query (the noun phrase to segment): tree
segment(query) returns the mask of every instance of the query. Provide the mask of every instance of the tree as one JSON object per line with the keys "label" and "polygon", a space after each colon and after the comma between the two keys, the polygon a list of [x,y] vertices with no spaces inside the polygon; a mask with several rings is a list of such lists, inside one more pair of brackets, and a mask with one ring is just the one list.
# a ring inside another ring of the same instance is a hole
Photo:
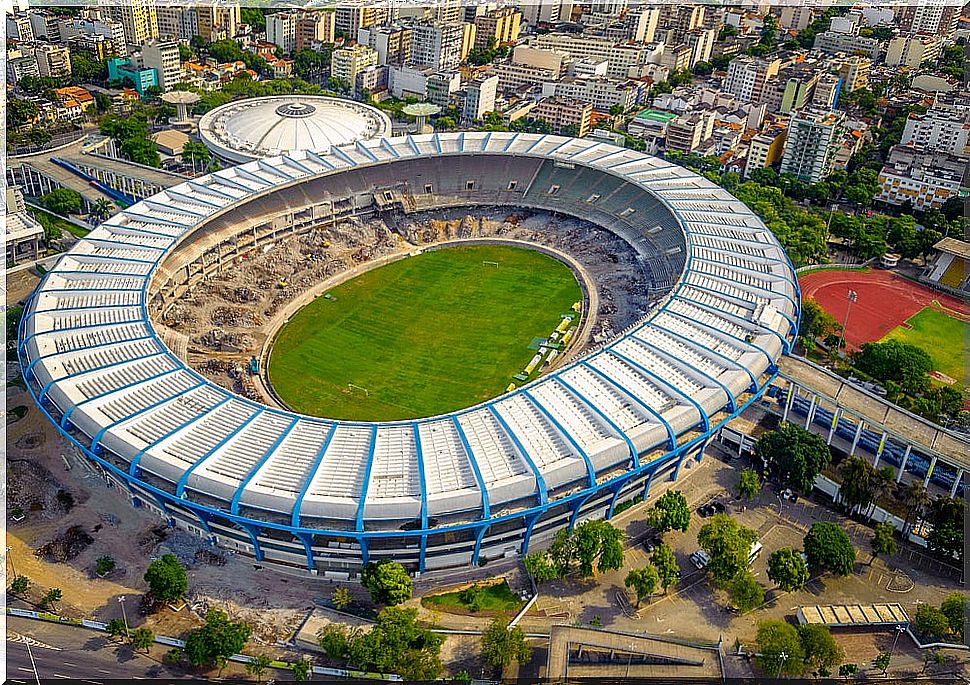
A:
{"label": "tree", "polygon": [[881,652],[874,661],[874,666],[882,671],[883,674],[886,674],[888,670],[892,656],[890,652]]}
{"label": "tree", "polygon": [[831,669],[842,662],[845,656],[844,652],[834,639],[829,628],[823,625],[807,624],[798,627],[797,631],[803,648],[805,665],[817,672],[823,669]]}
{"label": "tree", "polygon": [[106,632],[111,638],[118,637],[127,636],[128,630],[124,620],[119,618],[115,618],[108,621],[106,625]]}
{"label": "tree", "polygon": [[536,583],[553,580],[559,577],[558,571],[547,553],[543,551],[527,554],[523,561],[526,570],[532,577]]}
{"label": "tree", "polygon": [[950,632],[958,637],[959,640],[962,644],[964,637],[967,596],[959,592],[956,592],[949,595],[942,603],[940,608],[942,613],[946,616],[948,621]]}
{"label": "tree", "polygon": [[760,493],[760,481],[757,473],[754,469],[744,468],[740,471],[739,480],[736,489],[738,497],[749,500],[753,500]]}
{"label": "tree", "polygon": [[435,121],[435,128],[439,130],[443,130],[445,131],[454,129],[457,125],[455,119],[449,116],[439,116]]}
{"label": "tree", "polygon": [[548,555],[551,562],[556,569],[558,577],[565,577],[569,572],[576,553],[575,537],[566,529],[559,529],[555,535],[553,541],[548,550]]}
{"label": "tree", "polygon": [[251,634],[251,628],[244,623],[231,621],[225,612],[211,608],[206,614],[204,626],[190,632],[186,638],[184,652],[190,663],[196,667],[218,665],[220,659],[224,660],[242,651]]}
{"label": "tree", "polygon": [[63,216],[67,216],[80,213],[82,200],[80,195],[77,191],[66,188],[58,188],[40,198],[41,203],[48,209],[56,214]]}
{"label": "tree", "polygon": [[823,439],[790,422],[785,422],[776,431],[770,431],[761,436],[755,445],[755,456],[777,473],[783,482],[804,493],[810,492],[818,475],[831,461],[831,451]]}
{"label": "tree", "polygon": [[658,574],[659,581],[666,594],[668,587],[676,583],[679,577],[680,571],[676,558],[670,546],[664,542],[656,547],[651,557],[651,561]]}
{"label": "tree", "polygon": [[926,603],[922,603],[918,605],[913,624],[916,629],[922,636],[933,639],[939,639],[944,637],[950,630],[950,624],[949,617],[941,609]]}
{"label": "tree", "polygon": [[519,664],[527,663],[531,658],[532,650],[528,644],[524,630],[519,625],[509,628],[509,621],[507,617],[499,616],[494,619],[482,635],[482,655],[485,661],[494,668],[500,670],[515,662]]}
{"label": "tree", "polygon": [[305,681],[309,680],[312,670],[312,665],[310,661],[304,658],[291,664],[291,669],[295,681]]}
{"label": "tree", "polygon": [[317,635],[318,644],[326,653],[328,658],[335,661],[347,658],[352,637],[348,631],[344,626],[337,624],[329,624],[319,631]]}
{"label": "tree", "polygon": [[962,563],[963,559],[964,533],[964,504],[962,498],[952,498],[945,496],[939,496],[932,502],[928,518],[934,527],[927,538],[928,546],[931,551],[951,561],[955,560]]}
{"label": "tree", "polygon": [[263,654],[260,654],[253,657],[250,661],[246,663],[245,668],[248,674],[256,678],[257,683],[261,682],[262,677],[272,660],[267,656]]}
{"label": "tree", "polygon": [[131,632],[131,643],[133,649],[148,652],[154,642],[154,634],[148,627],[140,627]]}
{"label": "tree", "polygon": [[95,571],[98,576],[103,577],[110,573],[115,568],[116,564],[115,560],[109,555],[100,556],[96,561]]}
{"label": "tree", "polygon": [[376,603],[391,606],[397,605],[410,599],[412,595],[412,584],[411,579],[404,566],[399,563],[384,559],[376,563],[370,562],[365,565],[361,573],[361,584],[369,590],[372,600]]}
{"label": "tree", "polygon": [[181,663],[183,655],[181,648],[174,647],[166,652],[163,658],[165,662],[171,666],[177,666]]}
{"label": "tree", "polygon": [[352,640],[349,646],[349,660],[362,669],[374,670],[384,673],[396,672],[406,680],[435,680],[444,669],[439,654],[444,637],[417,624],[417,609],[411,608],[387,607],[380,612],[374,625],[370,631]]}
{"label": "tree", "polygon": [[852,363],[856,368],[881,382],[890,381],[898,382],[906,394],[917,395],[927,388],[929,383],[927,375],[934,367],[932,359],[927,352],[911,344],[892,339],[885,342],[869,342],[862,345],[859,351],[852,355]]}
{"label": "tree", "polygon": [[845,679],[849,678],[857,673],[858,673],[858,664],[848,663],[839,666],[839,676]]}
{"label": "tree", "polygon": [[584,522],[575,528],[573,535],[575,542],[575,552],[579,565],[580,575],[585,578],[593,576],[594,562],[596,570],[601,573],[622,568],[624,556],[622,546],[623,532],[605,520],[591,520]]}
{"label": "tree", "polygon": [[875,526],[872,541],[872,557],[870,565],[878,555],[892,556],[897,552],[898,546],[895,537],[896,530],[894,525],[887,521],[882,521]]}
{"label": "tree", "polygon": [[133,162],[142,165],[156,168],[160,167],[160,156],[156,147],[152,140],[147,138],[144,139],[133,138],[123,141],[120,147],[123,155]]}
{"label": "tree", "polygon": [[633,589],[636,596],[636,607],[638,609],[643,599],[653,594],[659,581],[659,576],[657,570],[650,564],[641,569],[631,569],[628,573],[625,579],[625,587]]}
{"label": "tree", "polygon": [[332,594],[331,600],[335,608],[339,610],[344,610],[352,603],[353,599],[351,592],[347,588],[341,587],[337,587]]}
{"label": "tree", "polygon": [[174,554],[165,554],[160,558],[150,563],[144,575],[145,582],[149,585],[150,591],[154,598],[164,602],[173,602],[179,600],[187,590],[187,580],[185,570],[179,563]]}
{"label": "tree", "polygon": [[759,623],[756,635],[756,642],[759,654],[756,658],[757,663],[766,676],[775,677],[781,674],[792,676],[800,676],[804,670],[804,653],[800,637],[796,628],[783,621],[777,620],[766,620]]}
{"label": "tree", "polygon": [[698,544],[710,555],[710,561],[707,567],[716,582],[722,586],[731,581],[748,568],[751,546],[757,539],[757,532],[741,525],[727,514],[715,514],[709,522],[702,526],[698,534]]}
{"label": "tree", "polygon": [[914,519],[919,519],[924,513],[927,507],[930,503],[930,499],[926,489],[923,484],[919,479],[913,479],[906,488],[904,495],[904,501],[907,511],[904,532],[908,532],[910,525]]}
{"label": "tree", "polygon": [[7,124],[8,128],[15,128],[21,125],[34,121],[39,113],[39,107],[35,102],[26,99],[11,97],[7,103]]}
{"label": "tree", "polygon": [[101,198],[96,201],[92,208],[90,213],[91,217],[95,219],[98,224],[109,218],[115,209],[114,204],[109,200],[105,198]]}
{"label": "tree", "polygon": [[855,560],[855,550],[845,530],[833,522],[820,522],[816,521],[811,527],[804,539],[804,547],[809,569],[814,573],[827,571],[837,575],[846,576],[852,573]]}
{"label": "tree", "polygon": [[800,553],[789,547],[776,550],[769,557],[767,567],[767,574],[769,579],[778,585],[780,589],[786,592],[791,592],[801,589],[810,577],[808,566]]}
{"label": "tree", "polygon": [[865,458],[849,456],[839,465],[839,474],[842,480],[839,492],[839,497],[848,508],[850,512],[857,511],[861,513],[870,510],[876,499],[887,491],[892,481],[893,474],[891,468],[888,472],[884,469],[878,470]]}
{"label": "tree", "polygon": [[728,590],[732,605],[742,613],[746,613],[763,604],[765,599],[765,591],[748,570],[743,571],[728,584]]}
{"label": "tree", "polygon": [[42,600],[43,604],[51,608],[52,611],[56,611],[56,603],[62,599],[62,591],[58,588],[50,588]]}
{"label": "tree", "polygon": [[22,596],[26,595],[29,585],[29,577],[22,575],[16,575],[13,580],[10,587],[10,591],[14,594]]}
{"label": "tree", "polygon": [[688,529],[690,520],[690,510],[685,496],[681,491],[673,490],[667,490],[657,501],[648,513],[648,521],[661,535],[671,530],[677,530],[684,532]]}

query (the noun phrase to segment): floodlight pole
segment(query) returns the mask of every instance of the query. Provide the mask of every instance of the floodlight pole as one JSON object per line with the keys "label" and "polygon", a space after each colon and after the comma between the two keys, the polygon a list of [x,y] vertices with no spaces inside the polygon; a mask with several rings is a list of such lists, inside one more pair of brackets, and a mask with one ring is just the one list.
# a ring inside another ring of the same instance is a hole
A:
{"label": "floodlight pole", "polygon": [[858,298],[857,292],[853,290],[848,290],[847,297],[847,308],[842,330],[840,335],[839,346],[836,351],[837,355],[841,351],[845,343],[845,334],[846,330],[852,303],[857,302]]}
{"label": "floodlight pole", "polygon": [[11,556],[12,546],[7,545],[6,548],[6,559],[9,561],[14,579],[18,577],[15,567],[12,555]]}
{"label": "floodlight pole", "polygon": [[126,596],[121,595],[118,600],[121,606],[125,628],[126,638],[130,640],[129,626],[128,625],[125,608],[125,604]]}
{"label": "floodlight pole", "polygon": [[783,667],[788,658],[788,653],[783,651],[779,653],[780,661],[778,671],[776,678],[780,678]]}

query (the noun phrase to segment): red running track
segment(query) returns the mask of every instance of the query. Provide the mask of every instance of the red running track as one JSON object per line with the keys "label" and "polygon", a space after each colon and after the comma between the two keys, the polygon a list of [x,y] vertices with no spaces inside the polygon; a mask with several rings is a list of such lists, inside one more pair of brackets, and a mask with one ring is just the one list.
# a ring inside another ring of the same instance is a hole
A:
{"label": "red running track", "polygon": [[938,292],[884,270],[873,269],[868,271],[841,271],[837,270],[809,272],[799,278],[803,299],[813,299],[825,310],[834,316],[838,323],[844,323],[848,302],[848,290],[855,290],[858,294],[858,300],[852,304],[845,336],[847,347],[857,348],[866,342],[878,341],[918,312],[935,301],[949,309],[955,310],[965,315],[970,315],[970,306],[957,298]]}

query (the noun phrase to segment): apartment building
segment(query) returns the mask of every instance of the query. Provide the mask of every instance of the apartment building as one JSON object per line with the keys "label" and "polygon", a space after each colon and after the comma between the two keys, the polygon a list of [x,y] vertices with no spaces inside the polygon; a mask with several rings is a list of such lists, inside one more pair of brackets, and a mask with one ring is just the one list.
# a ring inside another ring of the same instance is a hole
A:
{"label": "apartment building", "polygon": [[970,102],[954,98],[951,102],[938,98],[937,103],[924,114],[911,113],[908,117],[899,144],[933,152],[945,153],[966,157],[970,155]]}
{"label": "apartment building", "polygon": [[585,101],[572,99],[542,98],[529,112],[529,117],[544,121],[550,125],[553,133],[558,134],[569,133],[578,137],[583,137],[587,135],[591,128],[593,105]]}
{"label": "apartment building", "polygon": [[316,45],[333,43],[335,39],[336,24],[335,19],[335,12],[330,11],[302,12],[297,18],[295,30],[296,34],[295,43],[296,52],[307,49],[314,49]]}
{"label": "apartment building", "polygon": [[837,75],[827,73],[819,75],[812,97],[811,102],[812,106],[828,109],[834,108],[838,100],[842,83],[841,78]]}
{"label": "apartment building", "polygon": [[71,71],[70,52],[68,47],[45,43],[41,43],[34,46],[34,54],[38,67],[39,75],[47,77],[60,77],[70,75]]}
{"label": "apartment building", "polygon": [[834,155],[841,146],[845,117],[844,113],[812,108],[808,108],[791,116],[780,168],[780,173],[790,173],[802,180],[812,183],[819,182],[833,171]]}
{"label": "apartment building", "polygon": [[109,81],[119,81],[130,80],[139,96],[144,96],[147,89],[153,86],[158,86],[158,76],[155,69],[139,66],[136,61],[120,57],[107,59],[108,75]]}
{"label": "apartment building", "polygon": [[895,19],[902,33],[922,33],[947,38],[952,37],[956,29],[961,13],[961,5],[924,2],[894,7]]}
{"label": "apartment building", "polygon": [[[123,27],[120,23],[109,19],[101,20],[89,20],[81,18],[74,18],[62,25],[61,31],[63,40],[69,43],[73,39],[80,39],[91,38],[93,42],[101,42],[96,39],[100,38],[107,42],[103,47],[97,49],[97,53],[105,52],[109,54],[126,55],[127,51],[126,41]],[[103,56],[97,59],[105,59]]]}
{"label": "apartment building", "polygon": [[712,28],[697,27],[686,32],[683,41],[684,45],[691,49],[691,54],[688,67],[693,68],[698,62],[706,62],[710,60],[712,55],[713,49],[717,36],[717,32]]}
{"label": "apartment building", "polygon": [[189,41],[194,37],[198,36],[208,41],[215,41],[236,36],[241,20],[241,13],[238,0],[226,0],[218,3],[191,5],[176,5],[164,4],[156,7],[156,12],[159,37]]}
{"label": "apartment building", "polygon": [[715,113],[708,111],[693,111],[678,116],[667,124],[666,135],[666,149],[687,153],[693,152],[699,148],[712,137],[715,123]]}
{"label": "apartment building", "polygon": [[738,57],[730,62],[724,83],[723,90],[736,96],[740,102],[761,102],[767,80],[777,74],[781,65],[781,60],[769,60],[751,57]]}
{"label": "apartment building", "polygon": [[837,68],[842,79],[847,92],[853,92],[859,89],[868,87],[869,83],[868,77],[872,63],[872,61],[864,57],[859,56],[837,57],[833,64]]}
{"label": "apartment building", "polygon": [[48,10],[33,10],[28,15],[28,20],[32,36],[32,40],[57,43],[62,41],[62,37],[60,27],[68,18],[59,16]]}
{"label": "apartment building", "polygon": [[754,170],[773,166],[781,160],[784,150],[787,133],[786,129],[775,125],[755,135],[751,140],[749,144],[744,175],[746,179]]}
{"label": "apartment building", "polygon": [[815,11],[813,7],[808,5],[786,5],[778,8],[779,25],[786,30],[800,31],[808,27],[814,19]]}
{"label": "apartment building", "polygon": [[357,41],[377,51],[378,55],[378,65],[403,65],[411,62],[412,30],[410,25],[398,21],[392,24],[381,26],[371,26],[360,29],[357,34]]}
{"label": "apartment building", "polygon": [[841,53],[851,54],[856,53],[862,53],[874,61],[878,58],[882,50],[880,41],[874,37],[867,37],[859,35],[857,30],[849,33],[829,30],[816,35],[813,46],[817,50],[827,54],[834,55]]}
{"label": "apartment building", "polygon": [[919,150],[903,145],[896,145],[892,149],[878,177],[880,189],[875,199],[895,205],[911,203],[913,208],[920,211],[941,206],[948,198],[967,194],[965,189],[970,181],[967,177],[968,167],[966,159],[952,155]]}
{"label": "apartment building", "polygon": [[412,28],[411,60],[414,64],[431,67],[436,70],[452,70],[459,65],[470,50],[473,38],[470,34],[475,25],[458,23],[417,22]]}
{"label": "apartment building", "polygon": [[626,111],[632,108],[637,102],[638,90],[631,82],[617,79],[603,78],[566,77],[556,82],[547,82],[542,84],[542,96],[564,99],[577,99],[590,102],[594,108],[599,111],[608,112],[613,106],[618,105]]}
{"label": "apartment building", "polygon": [[26,43],[34,42],[34,35],[31,23],[31,18],[27,13],[6,14],[6,27],[7,37]]}
{"label": "apartment building", "polygon": [[391,18],[391,10],[389,5],[385,4],[362,5],[358,4],[344,4],[338,3],[335,10],[335,28],[348,36],[356,36],[359,30],[373,25],[379,25],[387,23]]}
{"label": "apartment building", "polygon": [[170,41],[152,40],[141,47],[140,64],[145,68],[154,69],[156,73],[159,87],[164,91],[168,91],[181,80],[180,55],[177,42]]}
{"label": "apartment building", "polygon": [[903,66],[915,68],[926,62],[938,60],[944,44],[938,37],[927,35],[915,35],[913,36],[898,36],[889,41],[885,60],[886,66]]}
{"label": "apartment building", "polygon": [[544,0],[530,0],[530,2],[520,4],[519,8],[523,15],[523,20],[534,26],[540,23],[552,23],[560,21],[569,21],[573,6],[573,2],[552,0],[548,2]]}
{"label": "apartment building", "polygon": [[665,45],[663,51],[660,61],[661,66],[665,67],[672,73],[690,69],[693,52],[692,48],[682,43],[674,45]]}
{"label": "apartment building", "polygon": [[474,48],[480,50],[487,48],[491,39],[496,45],[500,45],[515,42],[519,36],[521,25],[522,15],[520,11],[514,8],[509,7],[490,11],[475,17],[473,23],[476,28],[475,33]]}
{"label": "apartment building", "polygon": [[549,33],[535,37],[530,43],[531,47],[543,50],[565,52],[575,58],[589,57],[599,59],[606,59],[609,63],[608,73],[611,78],[626,78],[641,67],[651,61],[651,56],[656,52],[655,47],[640,45],[617,43],[607,38],[561,33]]}
{"label": "apartment building", "polygon": [[332,53],[331,70],[332,76],[347,83],[353,88],[356,83],[357,75],[365,69],[369,67],[378,65],[378,55],[377,51],[363,44],[356,44],[350,47],[337,49]]}
{"label": "apartment building", "polygon": [[131,45],[141,45],[159,37],[157,10],[155,0],[127,0],[123,3],[110,0],[99,0],[99,6],[103,14],[122,25],[126,41]]}
{"label": "apartment building", "polygon": [[465,84],[465,92],[462,117],[465,122],[481,121],[486,113],[494,111],[499,78],[493,75],[474,79]]}

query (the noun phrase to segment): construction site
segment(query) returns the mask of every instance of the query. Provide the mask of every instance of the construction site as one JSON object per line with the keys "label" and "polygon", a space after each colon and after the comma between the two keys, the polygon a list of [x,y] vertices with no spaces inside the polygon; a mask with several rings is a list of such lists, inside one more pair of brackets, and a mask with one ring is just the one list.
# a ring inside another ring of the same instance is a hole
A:
{"label": "construction site", "polygon": [[262,389],[258,376],[259,362],[279,325],[295,312],[323,284],[328,289],[359,274],[362,268],[375,268],[429,246],[461,241],[502,240],[568,254],[592,293],[589,298],[595,311],[586,321],[581,338],[570,349],[569,357],[629,326],[646,312],[649,302],[645,279],[635,251],[622,239],[590,222],[540,211],[500,209],[476,211],[462,208],[404,216],[388,215],[367,220],[352,218],[332,226],[313,228],[264,245],[235,259],[184,293],[157,321],[159,332],[176,354],[209,379],[249,399],[273,403],[273,398]]}

